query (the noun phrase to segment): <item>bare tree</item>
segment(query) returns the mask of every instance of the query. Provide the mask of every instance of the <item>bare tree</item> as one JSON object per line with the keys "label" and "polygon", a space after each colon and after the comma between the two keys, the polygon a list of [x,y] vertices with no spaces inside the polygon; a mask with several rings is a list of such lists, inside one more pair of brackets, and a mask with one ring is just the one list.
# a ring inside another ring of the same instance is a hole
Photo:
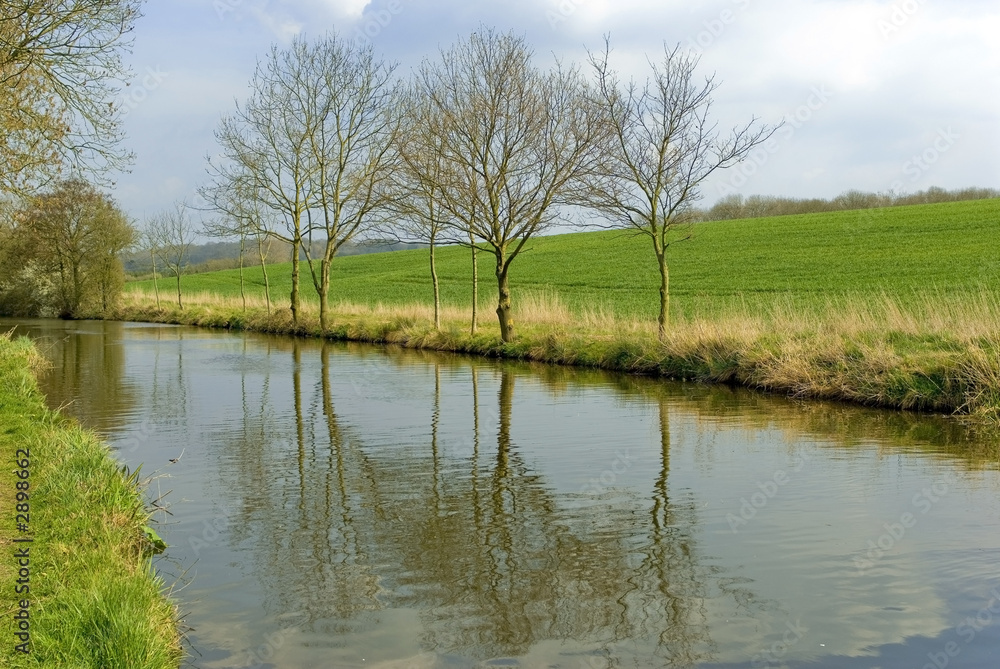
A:
{"label": "bare tree", "polygon": [[244,267],[247,241],[250,234],[245,219],[235,219],[224,217],[203,222],[202,232],[205,236],[222,240],[238,240],[239,245],[238,260],[239,284],[243,312],[247,309],[246,285]]}
{"label": "bare tree", "polygon": [[314,286],[319,296],[321,330],[327,331],[332,259],[342,246],[373,225],[376,215],[390,203],[391,190],[384,187],[394,166],[395,154],[392,149],[399,122],[391,104],[394,93],[391,80],[395,66],[376,59],[372,44],[362,45],[330,33],[311,45],[302,38],[295,39],[286,56],[288,86],[296,93],[292,106],[308,129],[307,143],[311,165],[310,191],[315,199],[307,211],[309,233],[319,232],[324,238],[317,274],[310,243],[304,247]]}
{"label": "bare tree", "polygon": [[194,224],[188,215],[188,205],[182,202],[177,204],[173,209],[156,215],[148,221],[147,231],[156,255],[176,279],[178,307],[183,309],[181,281],[187,262],[188,252],[195,236]]}
{"label": "bare tree", "polygon": [[254,222],[248,211],[256,203],[247,200],[239,188],[229,186],[223,187],[216,184],[199,188],[199,194],[211,203],[212,209],[221,213],[221,217],[205,221],[203,225],[203,232],[206,236],[228,240],[236,239],[239,243],[239,254],[238,263],[240,290],[243,310],[246,311],[247,301],[244,267],[247,241],[253,234]]}
{"label": "bare tree", "polygon": [[130,48],[133,26],[140,14],[141,0],[0,0],[0,191],[27,193],[58,176],[60,166],[70,164],[76,172],[97,176],[127,164],[132,156],[120,148],[122,109],[115,99],[132,73],[121,61],[121,52]]}
{"label": "bare tree", "polygon": [[[272,310],[270,291],[270,285],[267,264],[271,250],[271,239],[267,237],[265,228],[261,225],[253,226],[253,237],[256,245],[259,263],[261,267],[267,314],[270,315]],[[256,220],[263,220],[259,218]]]}
{"label": "bare tree", "polygon": [[652,76],[643,83],[622,83],[609,64],[610,44],[606,41],[604,52],[589,54],[606,120],[613,133],[612,141],[605,143],[599,171],[593,174],[587,200],[591,206],[609,219],[611,226],[633,230],[651,238],[661,278],[658,329],[661,340],[665,337],[669,322],[669,274],[666,252],[671,243],[678,238],[678,228],[688,222],[694,205],[701,197],[700,184],[716,170],[729,167],[741,161],[757,146],[769,139],[777,128],[759,124],[756,117],[722,137],[717,127],[709,118],[713,93],[718,87],[713,75],[700,82],[694,75],[700,58],[677,47],[665,48],[662,63],[651,63]]}
{"label": "bare tree", "polygon": [[474,234],[470,231],[468,235],[469,241],[469,248],[471,249],[472,271],[471,313],[471,321],[470,332],[473,336],[477,333],[478,321],[478,249],[476,244]]}
{"label": "bare tree", "polygon": [[441,203],[453,225],[481,240],[494,257],[498,292],[497,313],[503,341],[514,339],[509,275],[511,264],[532,237],[550,228],[556,221],[560,205],[576,202],[574,187],[593,166],[592,145],[602,132],[602,125],[589,96],[589,87],[577,70],[558,66],[547,72],[532,65],[533,53],[524,38],[484,28],[440,54],[436,62],[424,61],[417,77],[416,90],[430,101],[434,112],[423,136],[442,154]]}
{"label": "bare tree", "polygon": [[385,218],[378,227],[379,232],[403,243],[425,243],[429,245],[429,264],[433,293],[435,329],[440,329],[440,288],[436,265],[435,250],[446,234],[454,230],[445,224],[447,212],[442,211],[440,192],[444,168],[444,157],[439,138],[424,138],[425,129],[431,124],[431,116],[435,110],[430,101],[411,88],[397,97],[396,105],[402,120],[394,148],[397,159],[397,169],[392,171],[386,184],[389,191]]}
{"label": "bare tree", "polygon": [[[312,44],[298,36],[286,50],[273,47],[266,61],[259,65],[251,83],[252,97],[222,122],[216,136],[223,150],[223,162],[211,166],[215,188],[239,187],[280,218],[283,228],[267,227],[267,234],[292,246],[292,289],[289,306],[296,323],[300,309],[300,257],[303,252],[320,300],[321,328],[327,328],[329,287],[332,260],[342,245],[363,231],[374,212],[383,204],[381,183],[387,175],[395,124],[388,112],[392,91],[390,83],[394,67],[376,59],[371,45],[362,46],[331,33]],[[303,243],[315,233],[323,235],[322,251],[314,263],[312,245]]]}
{"label": "bare tree", "polygon": [[158,279],[156,267],[157,247],[157,240],[149,227],[139,233],[139,243],[145,252],[149,253],[152,275],[156,307],[160,309],[160,299],[158,287]]}
{"label": "bare tree", "polygon": [[267,261],[270,250],[269,230],[262,200],[252,189],[252,180],[233,173],[236,178],[231,182],[215,182],[198,188],[199,194],[208,204],[211,209],[221,214],[221,219],[206,223],[205,232],[210,236],[225,238],[238,238],[240,242],[240,283],[244,309],[246,309],[246,298],[244,276],[244,257],[247,242],[252,239],[255,244],[263,278],[267,314],[271,314],[270,288]]}
{"label": "bare tree", "polygon": [[250,98],[231,115],[224,117],[215,135],[222,149],[222,160],[216,163],[210,161],[209,170],[216,188],[237,188],[254,195],[264,207],[276,215],[265,220],[279,223],[267,228],[267,235],[290,245],[292,263],[290,305],[293,321],[297,322],[300,310],[300,257],[307,224],[306,213],[315,202],[315,194],[312,190],[314,164],[309,139],[312,128],[293,103],[298,95],[296,84],[288,74],[296,69],[292,52],[279,50],[275,45],[264,63],[259,63],[250,83],[252,91]]}

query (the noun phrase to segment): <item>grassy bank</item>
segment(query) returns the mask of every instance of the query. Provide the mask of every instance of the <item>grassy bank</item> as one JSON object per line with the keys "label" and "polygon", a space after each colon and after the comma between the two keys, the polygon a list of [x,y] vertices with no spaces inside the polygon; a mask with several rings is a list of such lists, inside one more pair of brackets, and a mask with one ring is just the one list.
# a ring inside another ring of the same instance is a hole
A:
{"label": "grassy bank", "polygon": [[515,318],[520,329],[516,342],[504,344],[486,309],[481,315],[485,325],[475,337],[468,334],[468,315],[456,308],[445,311],[442,331],[433,330],[429,306],[384,307],[338,304],[329,331],[321,333],[315,312],[307,312],[296,327],[285,308],[268,314],[259,303],[244,311],[238,299],[206,295],[194,296],[184,311],[164,305],[158,309],[148,295],[133,294],[117,315],[120,319],[183,324],[350,340],[616,370],[661,377],[740,385],[793,396],[847,401],[871,406],[972,415],[990,421],[1000,420],[1000,301],[989,291],[957,295],[938,294],[901,300],[884,294],[863,300],[850,296],[828,299],[825,304],[808,310],[775,301],[768,310],[734,309],[725,314],[678,319],[663,344],[655,337],[655,324],[646,320],[622,319],[598,312],[576,313],[551,296],[546,300],[522,300]]}
{"label": "grassy bank", "polygon": [[[738,384],[793,396],[842,400],[874,406],[975,415],[995,421],[1000,416],[1000,306],[994,291],[1000,284],[1000,199],[707,223],[692,226],[690,239],[670,247],[672,331],[663,345],[655,339],[658,276],[647,239],[613,232],[571,234],[535,239],[511,269],[518,341],[502,345],[495,324],[495,300],[488,255],[481,254],[481,334],[467,335],[471,287],[468,249],[443,248],[438,255],[446,323],[440,333],[432,329],[427,251],[407,251],[337,259],[330,300],[337,304],[331,330],[321,334],[314,313],[293,327],[287,310],[264,311],[261,269],[247,270],[250,309],[243,311],[237,271],[184,277],[189,308],[182,312],[170,306],[170,283],[161,281],[161,307],[154,306],[151,282],[136,283],[117,317],[365,341],[604,368],[683,379]],[[284,308],[289,290],[287,266],[270,266],[273,304]],[[312,288],[302,285],[307,300]]]}
{"label": "grassy bank", "polygon": [[[149,517],[135,479],[119,469],[103,442],[45,407],[31,368],[41,363],[29,341],[0,336],[0,458],[5,464],[0,485],[4,514],[0,526],[0,581],[3,640],[0,644],[0,666],[13,668],[58,667],[105,669],[177,669],[182,656],[174,606],[164,597],[164,584],[153,574],[143,529]],[[28,472],[29,519],[26,533],[16,525],[14,507],[17,482],[25,481],[16,472]],[[29,602],[30,655],[15,648],[23,641],[14,636],[21,624],[15,620],[23,600]],[[28,593],[15,594],[15,582],[26,579],[14,557],[15,550],[29,550]],[[32,537],[32,543],[14,543],[14,539]]]}

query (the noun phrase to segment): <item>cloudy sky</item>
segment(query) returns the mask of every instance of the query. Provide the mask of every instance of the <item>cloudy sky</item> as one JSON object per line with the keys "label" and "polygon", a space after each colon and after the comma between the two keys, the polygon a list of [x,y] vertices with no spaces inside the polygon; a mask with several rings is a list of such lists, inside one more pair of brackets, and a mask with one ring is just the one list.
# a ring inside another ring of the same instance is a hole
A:
{"label": "cloudy sky", "polygon": [[136,77],[125,92],[127,143],[138,157],[132,171],[118,180],[114,195],[140,221],[181,199],[190,199],[205,176],[206,156],[216,152],[213,133],[220,117],[248,94],[247,84],[257,61],[274,43],[285,44],[296,34],[316,35],[331,30],[369,40],[406,75],[423,59],[484,23],[528,36],[542,65],[556,57],[583,62],[587,48],[601,48],[604,33],[612,37],[614,66],[628,76],[645,77],[646,59],[662,55],[664,43],[680,43],[701,53],[701,73],[717,75],[714,115],[724,128],[756,116],[769,123],[785,120],[785,125],[752,160],[717,176],[703,191],[706,206],[728,193],[830,198],[848,189],[914,191],[930,187],[1000,186],[1000,5],[991,0],[556,0],[150,0],[137,27],[131,61]]}

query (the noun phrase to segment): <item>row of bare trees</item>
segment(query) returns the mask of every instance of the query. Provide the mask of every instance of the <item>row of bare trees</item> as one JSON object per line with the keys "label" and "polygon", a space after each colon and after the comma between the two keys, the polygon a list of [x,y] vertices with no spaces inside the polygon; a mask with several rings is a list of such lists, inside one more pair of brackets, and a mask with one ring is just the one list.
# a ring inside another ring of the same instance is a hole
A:
{"label": "row of bare trees", "polygon": [[[311,42],[299,36],[288,49],[272,48],[251,79],[251,95],[223,119],[216,133],[222,154],[210,162],[211,180],[200,193],[223,218],[222,228],[242,238],[279,239],[292,247],[291,313],[299,319],[301,254],[320,300],[321,328],[328,327],[332,260],[342,245],[360,235],[384,235],[430,243],[436,325],[441,323],[434,250],[439,243],[460,243],[493,255],[498,292],[497,314],[503,341],[515,338],[510,281],[511,265],[534,237],[548,230],[570,211],[591,211],[598,225],[628,229],[651,238],[661,277],[659,329],[662,337],[668,329],[669,293],[667,250],[700,197],[700,184],[714,171],[737,163],[775,131],[754,119],[724,134],[709,117],[715,78],[696,79],[697,57],[678,48],[667,49],[645,82],[623,81],[610,65],[610,46],[590,55],[591,79],[577,66],[540,67],[524,37],[483,28],[420,64],[408,81],[395,76],[396,66],[379,59],[371,46],[330,34]],[[325,241],[318,255],[309,241],[314,234]]]}

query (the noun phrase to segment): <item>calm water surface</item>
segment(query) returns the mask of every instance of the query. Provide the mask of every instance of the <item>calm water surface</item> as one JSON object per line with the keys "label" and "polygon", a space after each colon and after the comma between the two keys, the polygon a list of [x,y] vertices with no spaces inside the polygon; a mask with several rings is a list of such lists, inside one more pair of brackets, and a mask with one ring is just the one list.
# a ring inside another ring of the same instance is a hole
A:
{"label": "calm water surface", "polygon": [[171,547],[156,563],[184,612],[194,667],[359,668],[517,667],[595,669],[606,667],[856,667],[889,669],[1000,666],[1000,479],[995,435],[967,430],[954,420],[776,399],[745,392],[559,368],[156,325],[22,321],[17,330],[36,338],[54,365],[42,382],[50,401],[106,436],[121,460],[151,477],[148,496],[170,512],[157,512],[158,530]]}

